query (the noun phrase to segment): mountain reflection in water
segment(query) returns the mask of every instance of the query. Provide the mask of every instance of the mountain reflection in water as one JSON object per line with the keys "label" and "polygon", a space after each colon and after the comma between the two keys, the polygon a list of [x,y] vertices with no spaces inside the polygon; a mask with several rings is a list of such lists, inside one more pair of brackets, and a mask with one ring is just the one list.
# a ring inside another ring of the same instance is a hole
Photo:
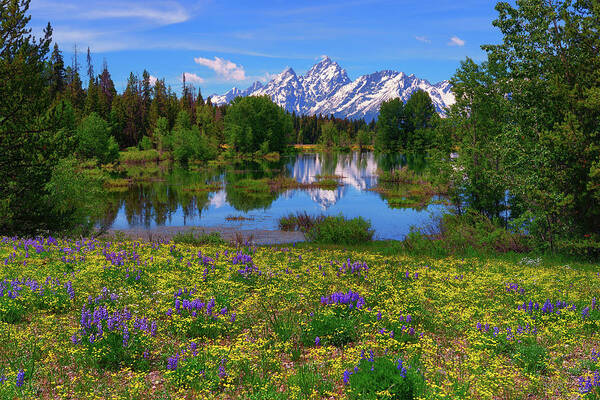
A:
{"label": "mountain reflection in water", "polygon": [[[276,162],[247,163],[230,167],[197,172],[178,168],[157,176],[151,182],[137,183],[124,190],[109,193],[107,211],[100,224],[115,229],[141,228],[150,229],[162,226],[196,226],[203,227],[226,226],[242,229],[277,229],[279,218],[291,213],[306,212],[310,214],[343,215],[349,218],[361,216],[371,221],[378,239],[403,239],[412,226],[420,227],[430,223],[432,214],[440,214],[445,207],[440,205],[430,205],[420,209],[406,208],[391,208],[380,194],[368,190],[377,187],[377,169],[388,170],[406,165],[418,171],[424,167],[423,157],[408,157],[400,155],[377,155],[371,152],[301,154]],[[293,178],[299,182],[307,184],[317,182],[319,176],[339,176],[342,184],[333,190],[315,188],[290,190],[259,196],[251,196],[234,183],[244,179],[274,178],[280,175]],[[208,182],[222,182],[223,189],[216,191],[190,191],[190,185]],[[244,216],[245,220],[227,221],[230,216]]]}

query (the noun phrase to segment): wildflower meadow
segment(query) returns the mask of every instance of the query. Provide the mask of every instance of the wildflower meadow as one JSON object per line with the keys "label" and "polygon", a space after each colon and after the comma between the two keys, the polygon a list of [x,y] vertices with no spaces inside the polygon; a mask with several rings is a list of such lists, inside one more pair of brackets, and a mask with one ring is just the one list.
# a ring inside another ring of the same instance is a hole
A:
{"label": "wildflower meadow", "polygon": [[163,242],[27,239],[0,239],[0,398],[71,399],[308,399],[598,399],[600,380],[599,363],[600,275],[586,266],[547,266],[540,260],[509,261],[386,255],[376,251],[324,250],[314,246],[263,247],[220,245],[193,246]]}

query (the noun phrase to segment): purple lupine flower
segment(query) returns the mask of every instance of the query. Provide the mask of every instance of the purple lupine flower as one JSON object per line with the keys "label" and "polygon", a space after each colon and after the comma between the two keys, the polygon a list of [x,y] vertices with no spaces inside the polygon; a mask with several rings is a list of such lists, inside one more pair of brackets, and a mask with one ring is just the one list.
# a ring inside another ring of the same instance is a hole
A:
{"label": "purple lupine flower", "polygon": [[582,316],[584,319],[589,316],[590,309],[591,308],[587,307],[582,310]]}
{"label": "purple lupine flower", "polygon": [[315,339],[315,345],[318,346],[320,345],[320,341],[321,341],[319,337],[317,336]]}
{"label": "purple lupine flower", "polygon": [[126,325],[123,329],[123,347],[126,347],[128,343],[130,336],[129,331]]}
{"label": "purple lupine flower", "polygon": [[24,382],[25,374],[23,370],[21,369],[18,373],[16,379],[16,387],[20,387],[23,386]]}
{"label": "purple lupine flower", "polygon": [[167,369],[173,371],[174,371],[177,369],[179,362],[179,353],[178,353],[174,356],[169,358],[167,362]]}
{"label": "purple lupine flower", "polygon": [[400,374],[402,378],[406,378],[407,370],[404,366],[403,363],[404,362],[400,359],[398,359],[397,368],[400,372]]}
{"label": "purple lupine flower", "polygon": [[349,385],[349,383],[350,375],[353,373],[349,372],[351,371],[345,370],[343,374],[343,381],[344,385]]}
{"label": "purple lupine flower", "polygon": [[376,318],[377,318],[378,322],[380,319],[381,321],[382,315],[381,311],[379,311]]}
{"label": "purple lupine flower", "polygon": [[225,370],[224,364],[225,360],[222,360],[221,364],[218,369],[218,374],[220,379],[225,379],[228,375]]}

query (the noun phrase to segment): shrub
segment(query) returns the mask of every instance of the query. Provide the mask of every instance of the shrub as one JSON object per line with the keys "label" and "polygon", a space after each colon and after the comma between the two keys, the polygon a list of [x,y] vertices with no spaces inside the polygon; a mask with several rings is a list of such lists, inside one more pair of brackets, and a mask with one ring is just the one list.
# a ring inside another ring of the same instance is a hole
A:
{"label": "shrub", "polygon": [[556,251],[561,254],[578,258],[593,262],[596,262],[600,260],[600,239],[590,236],[582,239],[563,240],[556,242]]}
{"label": "shrub", "polygon": [[371,223],[361,217],[351,219],[347,219],[341,216],[330,216],[325,218],[313,227],[307,233],[307,239],[313,242],[322,243],[354,245],[371,241],[375,232],[371,228]]}
{"label": "shrub", "polygon": [[51,177],[45,188],[47,192],[45,199],[52,207],[54,222],[54,230],[70,234],[87,234],[91,229],[96,219],[102,215],[104,210],[104,203],[102,186],[104,178],[100,175],[98,170],[82,170],[79,165],[79,161],[74,158],[61,159],[52,171]]}
{"label": "shrub", "polygon": [[518,365],[522,367],[528,374],[538,374],[544,372],[546,369],[547,350],[542,346],[536,343],[521,343],[517,348],[514,357]]}
{"label": "shrub", "polygon": [[139,150],[135,148],[132,148],[120,153],[120,161],[124,163],[135,163],[154,162],[160,159],[160,155],[158,151],[154,149],[143,150]]}
{"label": "shrub", "polygon": [[407,366],[401,359],[395,361],[381,357],[374,357],[371,351],[369,358],[363,357],[358,365],[352,370],[345,370],[343,379],[348,388],[347,391],[349,399],[380,399],[382,392],[387,392],[386,398],[402,400],[410,400],[418,398],[424,394],[425,390],[425,380],[421,373],[414,367]]}
{"label": "shrub", "polygon": [[444,215],[437,221],[437,225],[429,227],[427,234],[413,229],[403,242],[404,248],[415,253],[426,252],[434,252],[442,255],[449,254],[465,254],[473,251],[486,253],[497,252],[504,253],[511,252],[522,253],[530,251],[530,246],[527,237],[519,233],[510,231],[498,225],[482,214],[470,210],[462,215],[448,214]]}
{"label": "shrub", "polygon": [[279,228],[284,231],[294,231],[299,230],[303,232],[307,232],[326,218],[324,215],[312,216],[305,212],[304,213],[298,212],[295,214],[290,214],[286,217],[281,217],[279,220]]}
{"label": "shrub", "polygon": [[154,146],[152,142],[148,136],[143,136],[139,143],[139,149],[143,151],[145,151],[153,149]]}

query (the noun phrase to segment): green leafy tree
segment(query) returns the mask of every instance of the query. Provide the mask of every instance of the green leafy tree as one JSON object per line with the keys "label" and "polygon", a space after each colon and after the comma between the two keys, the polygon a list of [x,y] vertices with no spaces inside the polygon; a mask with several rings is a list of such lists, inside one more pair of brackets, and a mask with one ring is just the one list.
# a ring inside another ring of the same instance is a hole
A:
{"label": "green leafy tree", "polygon": [[407,136],[404,144],[406,149],[418,151],[423,151],[431,146],[433,132],[432,131],[438,116],[432,101],[428,93],[422,90],[416,90],[407,101],[405,105],[405,112],[408,125],[406,135]]}
{"label": "green leafy tree", "polygon": [[360,129],[357,134],[357,143],[359,147],[361,150],[366,147],[372,144],[372,136],[370,132],[368,130],[364,129]]}
{"label": "green leafy tree", "polygon": [[505,193],[509,195],[511,219],[519,227],[526,227],[527,231],[551,248],[557,239],[600,232],[600,200],[597,190],[600,126],[600,38],[598,31],[600,17],[600,5],[593,1],[562,0],[558,1],[518,0],[513,4],[502,2],[497,3],[498,18],[494,23],[504,36],[501,44],[484,46],[489,59],[479,66],[467,59],[453,80],[457,103],[451,110],[449,119],[457,142],[458,157],[455,167],[465,178],[462,190],[456,179],[456,186],[466,198],[469,205],[493,216],[500,213]]}
{"label": "green leafy tree", "polygon": [[180,163],[185,164],[191,161],[206,161],[214,158],[216,154],[216,149],[200,131],[196,125],[192,125],[191,118],[187,111],[183,110],[178,115],[176,123],[171,135],[170,140],[174,158]]}
{"label": "green leafy tree", "polygon": [[329,121],[321,125],[321,132],[320,141],[324,146],[328,147],[332,147],[337,146],[340,140],[340,133],[337,128],[333,122]]}
{"label": "green leafy tree", "polygon": [[267,96],[256,97],[252,96],[249,97],[238,97],[231,104],[225,117],[225,134],[227,142],[234,150],[245,153],[252,153],[260,150],[262,144],[266,142],[269,152],[284,152],[288,141],[288,136],[292,131],[292,121],[290,115],[277,105]]}
{"label": "green leafy tree", "polygon": [[77,130],[77,136],[78,142],[77,151],[80,156],[97,159],[103,163],[109,163],[118,159],[118,146],[115,140],[111,135],[111,129],[109,124],[96,113],[92,113],[83,120]]}
{"label": "green leafy tree", "polygon": [[102,187],[103,179],[101,175],[93,170],[80,169],[78,160],[74,156],[59,160],[52,171],[51,178],[45,186],[46,194],[45,201],[52,206],[53,216],[57,230],[74,234],[86,235],[91,231],[95,222],[102,217],[104,200]]}
{"label": "green leafy tree", "polygon": [[395,151],[404,144],[402,140],[406,133],[407,125],[404,102],[397,98],[382,103],[380,107],[380,111],[377,123],[377,132],[375,140],[376,148],[381,151]]}
{"label": "green leafy tree", "polygon": [[470,59],[466,59],[452,79],[453,88],[456,98],[456,104],[452,107],[445,127],[449,128],[453,126],[455,134],[454,141],[459,150],[459,157],[450,159],[447,152],[443,156],[446,170],[453,185],[452,194],[457,205],[466,204],[491,218],[499,218],[506,209],[505,195],[506,187],[504,176],[506,172],[501,157],[501,135],[508,104],[503,91],[496,83],[505,75],[505,69],[502,64],[489,62],[478,65]]}

